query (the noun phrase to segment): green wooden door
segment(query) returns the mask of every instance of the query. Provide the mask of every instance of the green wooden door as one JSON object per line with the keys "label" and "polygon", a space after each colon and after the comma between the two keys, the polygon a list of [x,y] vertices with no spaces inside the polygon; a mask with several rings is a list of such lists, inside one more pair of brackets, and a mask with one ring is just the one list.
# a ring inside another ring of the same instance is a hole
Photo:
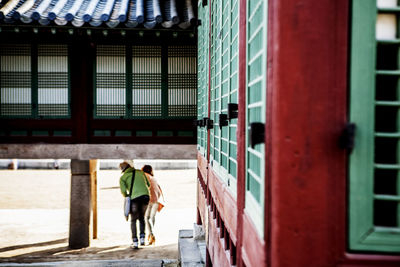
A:
{"label": "green wooden door", "polygon": [[400,252],[400,132],[400,85],[399,81],[400,73],[400,54],[399,21],[398,16],[400,9],[398,1],[362,0],[353,0],[352,7],[351,52],[350,79],[350,121],[356,124],[355,147],[349,158],[349,250],[356,251]]}
{"label": "green wooden door", "polygon": [[[209,58],[209,6],[202,6],[202,1],[198,1],[198,13],[201,24],[198,28],[198,51],[197,55],[198,73],[197,77],[198,81],[197,86],[198,89],[197,94],[197,116],[198,120],[202,120],[203,118],[208,117],[208,93],[209,75],[208,71],[209,65],[208,66]],[[207,152],[207,127],[197,127],[197,147],[200,153],[206,158]]]}
{"label": "green wooden door", "polygon": [[[247,68],[246,85],[247,105],[246,124],[248,129],[251,123],[265,123],[266,118],[266,108],[267,50],[267,10],[268,0],[247,1],[247,56],[246,60]],[[263,235],[264,217],[264,195],[265,173],[264,168],[265,156],[263,143],[251,147],[249,140],[249,136],[246,137],[246,195],[245,208],[252,219],[260,235]]]}
{"label": "green wooden door", "polygon": [[210,159],[214,170],[218,175],[219,178],[223,180],[234,195],[236,195],[237,180],[236,182],[237,172],[236,150],[237,143],[236,138],[237,118],[231,118],[221,123],[220,118],[221,115],[228,116],[228,104],[238,104],[238,98],[238,14],[238,0],[231,0],[227,1],[212,1],[211,32],[211,99],[210,116],[214,123],[214,127],[210,133]]}

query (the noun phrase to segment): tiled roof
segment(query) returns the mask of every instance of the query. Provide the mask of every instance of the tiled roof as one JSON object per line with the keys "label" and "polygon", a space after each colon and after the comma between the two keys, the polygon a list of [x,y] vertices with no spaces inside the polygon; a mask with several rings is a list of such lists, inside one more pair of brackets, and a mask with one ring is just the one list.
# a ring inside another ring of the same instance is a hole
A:
{"label": "tiled roof", "polygon": [[0,12],[0,24],[9,23],[20,23],[33,24],[38,23],[42,25],[72,25],[76,27],[80,27],[86,24],[95,27],[103,25],[113,28],[118,26],[132,28],[136,27],[155,28],[169,28],[176,26],[185,30],[196,23],[195,12],[192,0],[9,0],[6,4],[4,0]]}

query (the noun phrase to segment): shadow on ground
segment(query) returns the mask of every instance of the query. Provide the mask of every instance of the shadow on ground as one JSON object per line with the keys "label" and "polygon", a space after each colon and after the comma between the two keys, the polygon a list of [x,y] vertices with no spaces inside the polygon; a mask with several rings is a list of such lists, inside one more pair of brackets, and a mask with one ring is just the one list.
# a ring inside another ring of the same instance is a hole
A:
{"label": "shadow on ground", "polygon": [[170,258],[171,254],[175,254],[177,250],[177,244],[173,244],[158,246],[149,246],[141,247],[138,249],[133,249],[126,245],[103,247],[91,247],[79,249],[72,249],[68,247],[67,238],[44,242],[19,245],[0,248],[0,252],[7,252],[20,249],[30,249],[35,251],[23,253],[10,257],[0,257],[0,263],[30,263],[52,261],[90,260],[103,260],[112,259],[116,260],[125,259],[155,259]]}

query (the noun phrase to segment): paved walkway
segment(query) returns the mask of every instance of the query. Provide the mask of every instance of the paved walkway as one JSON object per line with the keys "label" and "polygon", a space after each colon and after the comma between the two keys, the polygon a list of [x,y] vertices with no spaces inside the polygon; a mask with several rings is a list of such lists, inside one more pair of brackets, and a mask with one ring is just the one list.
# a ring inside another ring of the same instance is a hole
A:
{"label": "paved walkway", "polygon": [[155,175],[163,189],[167,204],[165,208],[157,215],[155,232],[157,240],[155,246],[132,250],[129,246],[131,242],[130,237],[130,225],[125,220],[122,213],[122,203],[123,199],[119,192],[118,183],[119,171],[100,171],[98,178],[98,223],[98,240],[91,240],[91,246],[84,249],[74,250],[68,249],[70,172],[66,170],[22,170],[14,171],[2,170],[0,174],[0,260],[1,266],[13,266],[9,263],[59,262],[108,260],[96,266],[147,266],[148,265],[124,265],[126,261],[132,263],[132,260],[155,260],[168,259],[173,260],[178,258],[178,233],[180,229],[192,229],[195,221],[196,170],[181,170],[155,171]]}
{"label": "paved walkway", "polygon": [[61,267],[122,267],[177,267],[178,265],[177,260],[171,260],[168,259],[164,260],[106,260],[84,261],[68,261],[52,262],[30,263],[0,263],[1,267],[46,267],[54,266]]}

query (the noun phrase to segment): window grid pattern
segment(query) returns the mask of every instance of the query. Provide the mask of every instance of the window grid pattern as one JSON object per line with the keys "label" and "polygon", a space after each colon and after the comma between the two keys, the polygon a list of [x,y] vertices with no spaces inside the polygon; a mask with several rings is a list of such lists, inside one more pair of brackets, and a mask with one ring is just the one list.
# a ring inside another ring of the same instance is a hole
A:
{"label": "window grid pattern", "polygon": [[95,99],[95,118],[137,118],[195,118],[197,114],[197,87],[196,46],[151,46],[145,45],[141,46],[119,45],[100,45],[97,47],[96,66]]}
{"label": "window grid pattern", "polygon": [[[238,103],[238,67],[239,69],[238,60],[238,53],[239,49],[238,45],[239,35],[239,0],[231,0],[229,8],[230,10],[230,15],[229,44],[229,62],[228,62],[230,70],[229,73],[229,103]],[[232,119],[229,124],[228,135],[229,135],[228,142],[228,172],[233,178],[237,178],[237,162],[236,158],[237,154],[237,140],[236,135],[237,123],[237,119]],[[236,181],[233,181],[233,184],[236,184]]]}
{"label": "window grid pattern", "polygon": [[[365,1],[355,0],[353,4],[352,38],[350,120],[356,124],[357,144],[350,157],[349,171],[350,187],[349,245],[351,250],[394,252],[400,252],[400,130],[398,121],[400,117],[400,85],[399,81],[400,71],[400,44],[399,13],[400,7],[397,0],[375,0]],[[366,30],[361,32],[356,30],[361,27]],[[371,57],[365,58],[365,53]]]}
{"label": "window grid pattern", "polygon": [[68,52],[68,45],[50,44],[0,44],[0,87],[1,91],[0,98],[0,116],[7,118],[66,118],[70,117],[70,94]]}
{"label": "window grid pattern", "polygon": [[[208,117],[208,58],[209,42],[208,44],[209,36],[209,17],[208,6],[203,7],[201,1],[199,1],[198,9],[199,13],[199,17],[203,23],[198,28],[198,73],[197,80],[198,78],[197,113],[197,119],[201,121],[204,117]],[[207,156],[207,131],[206,127],[197,127],[197,147],[199,151],[203,156]]]}
{"label": "window grid pattern", "polygon": [[177,117],[195,117],[197,114],[197,68],[196,64],[197,50],[195,46],[169,46],[168,49],[168,116]]}
{"label": "window grid pattern", "polygon": [[[267,47],[266,39],[267,33],[267,0],[260,0],[256,1],[249,1],[247,4],[247,81],[247,109],[246,120],[247,126],[254,122],[258,122],[265,123],[266,83],[266,63],[267,59],[266,55]],[[262,208],[264,204],[264,144],[259,144],[252,148],[247,139],[246,166],[246,208],[253,220],[259,233],[263,233],[263,225]]]}
{"label": "window grid pattern", "polygon": [[161,59],[161,46],[133,46],[132,51],[132,117],[162,117],[162,82]]}
{"label": "window grid pattern", "polygon": [[211,91],[211,97],[210,117],[214,122],[214,127],[212,131],[210,131],[210,159],[213,165],[214,169],[218,172],[218,168],[220,160],[220,139],[221,131],[219,125],[219,115],[221,112],[220,108],[221,108],[220,102],[221,100],[220,90],[221,78],[221,33],[222,35],[221,26],[221,17],[222,1],[212,1],[211,29]]}
{"label": "window grid pattern", "polygon": [[236,181],[237,173],[236,148],[237,144],[236,137],[237,119],[231,119],[227,126],[219,127],[219,114],[227,114],[228,103],[238,103],[237,95],[238,93],[238,0],[231,0],[227,2],[217,1],[213,3],[212,27],[211,68],[211,119],[214,120],[214,128],[211,132],[210,139],[210,154],[212,159],[214,169],[235,195],[236,191]]}
{"label": "window grid pattern", "polygon": [[126,60],[126,53],[125,46],[119,45],[120,46],[112,45],[98,45],[96,49],[96,89],[95,96],[96,94],[95,117],[118,117],[125,116],[126,112]]}
{"label": "window grid pattern", "polygon": [[0,116],[5,117],[32,116],[32,89],[31,66],[31,46],[27,44],[0,44],[0,86],[1,92],[0,96],[1,102]]}
{"label": "window grid pattern", "polygon": [[70,98],[69,95],[68,50],[67,45],[38,45],[38,116],[69,116],[70,112],[69,107]]}

